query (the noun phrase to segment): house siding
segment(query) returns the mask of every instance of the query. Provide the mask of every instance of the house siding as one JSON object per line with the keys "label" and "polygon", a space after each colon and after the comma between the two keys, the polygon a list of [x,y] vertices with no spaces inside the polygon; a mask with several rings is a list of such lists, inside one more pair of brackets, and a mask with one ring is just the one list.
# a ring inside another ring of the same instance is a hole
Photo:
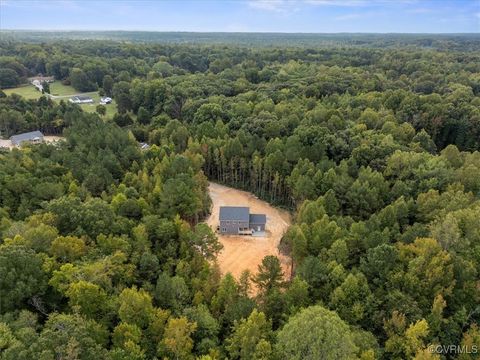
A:
{"label": "house siding", "polygon": [[239,234],[248,235],[252,235],[252,230],[255,232],[264,232],[266,225],[266,214],[250,214],[250,209],[247,207],[225,206],[224,207],[220,207],[218,232],[222,234],[230,234],[235,235]]}
{"label": "house siding", "polygon": [[239,230],[239,228],[249,228],[249,224],[248,221],[228,220],[220,220],[220,224],[219,229],[220,227],[220,233],[225,234],[238,234]]}
{"label": "house siding", "polygon": [[260,224],[250,223],[250,228],[254,230],[255,231],[265,231],[265,224]]}

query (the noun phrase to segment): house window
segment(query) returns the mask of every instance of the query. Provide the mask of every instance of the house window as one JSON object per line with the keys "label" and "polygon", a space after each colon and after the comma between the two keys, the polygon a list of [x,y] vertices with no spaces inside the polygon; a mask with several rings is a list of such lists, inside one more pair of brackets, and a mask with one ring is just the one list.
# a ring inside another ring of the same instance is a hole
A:
{"label": "house window", "polygon": [[228,230],[226,228],[222,228],[222,232],[226,232]]}

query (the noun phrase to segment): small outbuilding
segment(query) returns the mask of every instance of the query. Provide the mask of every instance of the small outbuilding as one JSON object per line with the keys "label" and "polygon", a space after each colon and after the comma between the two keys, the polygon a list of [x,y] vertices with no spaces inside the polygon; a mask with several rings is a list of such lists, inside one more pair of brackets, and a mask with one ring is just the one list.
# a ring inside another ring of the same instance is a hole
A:
{"label": "small outbuilding", "polygon": [[16,146],[16,147],[20,146],[24,143],[36,144],[41,143],[44,141],[44,135],[39,131],[31,131],[33,132],[24,133],[12,136],[10,138],[12,146]]}
{"label": "small outbuilding", "polygon": [[266,214],[250,214],[250,210],[249,207],[224,206],[220,207],[219,218],[219,224],[218,231],[222,234],[251,235],[256,232],[264,232],[266,224]]}
{"label": "small outbuilding", "polygon": [[100,104],[104,105],[112,103],[112,98],[108,97],[102,97],[100,100]]}

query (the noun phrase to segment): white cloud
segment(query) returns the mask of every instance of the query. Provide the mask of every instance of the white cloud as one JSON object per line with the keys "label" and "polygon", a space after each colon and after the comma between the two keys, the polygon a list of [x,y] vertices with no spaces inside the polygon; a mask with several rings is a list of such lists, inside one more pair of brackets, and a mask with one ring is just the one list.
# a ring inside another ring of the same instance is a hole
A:
{"label": "white cloud", "polygon": [[393,1],[398,4],[412,4],[417,2],[419,0],[247,0],[249,7],[256,9],[267,11],[284,13],[298,10],[303,6],[315,6],[322,7],[320,6],[337,7],[363,7],[384,5],[389,4],[391,5]]}
{"label": "white cloud", "polygon": [[49,9],[54,8],[59,8],[59,7],[67,9],[77,10],[81,9],[81,8],[78,2],[73,0],[59,0],[53,1],[31,0],[14,1],[10,0],[0,0],[0,4],[2,7],[25,8]]}
{"label": "white cloud", "polygon": [[58,7],[69,8],[76,9],[80,7],[76,1],[72,0],[58,0],[54,2],[51,2],[39,0],[26,0],[20,1],[4,0],[0,0],[1,6],[13,7],[17,7],[21,8],[26,7],[42,8],[53,7],[53,6]]}
{"label": "white cloud", "polygon": [[335,16],[335,20],[342,21],[350,20],[360,18],[364,15],[363,14],[357,13],[352,13],[350,14],[341,15],[336,17]]}
{"label": "white cloud", "polygon": [[417,14],[423,14],[430,13],[434,12],[434,9],[428,8],[415,8],[407,11],[408,13]]}
{"label": "white cloud", "polygon": [[418,0],[303,0],[303,2],[307,4],[321,6],[344,7],[355,7],[374,6],[383,5],[406,4],[413,4],[418,2]]}
{"label": "white cloud", "polygon": [[301,5],[303,1],[289,0],[249,0],[248,3],[249,7],[260,10],[274,12],[282,14],[286,14],[296,12],[300,9],[299,5]]}
{"label": "white cloud", "polygon": [[252,0],[248,2],[248,5],[253,8],[263,10],[276,12],[280,12],[285,11],[286,7],[290,6],[291,1],[283,0]]}
{"label": "white cloud", "polygon": [[304,2],[307,4],[318,6],[333,6],[346,7],[350,7],[363,6],[368,5],[369,2],[365,0],[305,0]]}
{"label": "white cloud", "polygon": [[291,12],[299,10],[301,6],[321,6],[344,7],[349,7],[364,6],[370,3],[366,0],[249,0],[248,3],[249,7],[256,9],[273,12],[284,13]]}

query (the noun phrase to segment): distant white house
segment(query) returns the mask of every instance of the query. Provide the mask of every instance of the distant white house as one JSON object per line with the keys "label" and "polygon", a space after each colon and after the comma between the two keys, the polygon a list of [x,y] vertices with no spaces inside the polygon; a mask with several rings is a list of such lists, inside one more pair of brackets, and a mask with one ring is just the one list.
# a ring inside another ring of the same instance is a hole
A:
{"label": "distant white house", "polygon": [[54,78],[53,76],[49,77],[41,76],[43,75],[37,75],[39,76],[27,78],[30,82],[38,91],[43,92],[43,83],[50,83],[54,82]]}
{"label": "distant white house", "polygon": [[40,75],[28,78],[28,81],[31,83],[36,80],[40,82],[41,83],[45,82],[50,83],[54,82],[54,77],[52,76],[42,76],[40,73]]}
{"label": "distant white house", "polygon": [[94,100],[90,97],[89,96],[77,95],[78,96],[73,96],[68,100],[72,103],[79,104],[86,104],[90,103],[90,104],[94,103]]}
{"label": "distant white house", "polygon": [[35,144],[42,143],[44,140],[44,135],[39,131],[34,131],[32,132],[24,133],[16,135],[10,137],[10,139],[12,146],[16,146],[17,147],[22,145],[22,143],[28,143]]}
{"label": "distant white house", "polygon": [[43,92],[43,86],[41,82],[38,80],[36,79],[31,82],[34,87],[37,88],[38,91]]}
{"label": "distant white house", "polygon": [[112,103],[112,99],[109,97],[102,97],[100,100],[100,104],[102,104],[103,105]]}

